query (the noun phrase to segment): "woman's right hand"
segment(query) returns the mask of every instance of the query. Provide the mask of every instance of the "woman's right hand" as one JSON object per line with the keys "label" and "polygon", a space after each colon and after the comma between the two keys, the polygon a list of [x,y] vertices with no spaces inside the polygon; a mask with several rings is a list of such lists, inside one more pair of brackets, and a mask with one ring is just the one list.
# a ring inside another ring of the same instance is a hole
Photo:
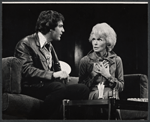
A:
{"label": "woman's right hand", "polygon": [[109,61],[108,63],[105,59],[103,62],[95,63],[94,62],[93,71],[102,75],[107,78],[108,77],[110,77],[111,76],[109,70]]}
{"label": "woman's right hand", "polygon": [[100,66],[101,62],[97,63],[94,63],[93,66],[93,70],[95,73],[99,73],[100,74],[101,73],[100,70],[101,67]]}

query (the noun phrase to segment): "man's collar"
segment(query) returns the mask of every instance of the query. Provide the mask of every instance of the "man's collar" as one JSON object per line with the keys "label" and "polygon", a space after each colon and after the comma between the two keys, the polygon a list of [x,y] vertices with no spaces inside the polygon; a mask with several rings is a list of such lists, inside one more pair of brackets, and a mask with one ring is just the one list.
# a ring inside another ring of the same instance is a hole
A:
{"label": "man's collar", "polygon": [[39,40],[40,46],[42,49],[44,45],[47,44],[47,40],[41,32],[38,32]]}

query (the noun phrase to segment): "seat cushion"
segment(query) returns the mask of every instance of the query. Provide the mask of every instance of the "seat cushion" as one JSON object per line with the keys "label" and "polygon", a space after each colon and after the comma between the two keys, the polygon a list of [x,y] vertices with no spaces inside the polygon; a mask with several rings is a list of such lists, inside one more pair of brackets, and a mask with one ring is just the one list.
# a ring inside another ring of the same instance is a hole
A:
{"label": "seat cushion", "polygon": [[147,120],[148,116],[148,111],[144,111],[130,110],[120,110],[121,114],[122,121],[123,120],[134,120],[143,119]]}
{"label": "seat cushion", "polygon": [[9,57],[5,58],[2,58],[2,85],[3,93],[20,93],[21,91],[21,74],[22,64],[20,60],[14,57]]}

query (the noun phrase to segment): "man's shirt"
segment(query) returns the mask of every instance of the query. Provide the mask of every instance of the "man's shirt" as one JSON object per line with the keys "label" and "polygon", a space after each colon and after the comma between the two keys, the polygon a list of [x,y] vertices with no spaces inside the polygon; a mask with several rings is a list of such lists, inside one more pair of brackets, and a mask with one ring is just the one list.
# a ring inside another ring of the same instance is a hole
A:
{"label": "man's shirt", "polygon": [[[51,43],[48,44],[48,42],[47,40],[41,32],[38,32],[39,41],[40,45],[40,48],[42,48],[47,61],[47,63],[50,70],[52,66],[52,61],[51,48]],[[49,46],[47,49],[46,45],[47,43]]]}

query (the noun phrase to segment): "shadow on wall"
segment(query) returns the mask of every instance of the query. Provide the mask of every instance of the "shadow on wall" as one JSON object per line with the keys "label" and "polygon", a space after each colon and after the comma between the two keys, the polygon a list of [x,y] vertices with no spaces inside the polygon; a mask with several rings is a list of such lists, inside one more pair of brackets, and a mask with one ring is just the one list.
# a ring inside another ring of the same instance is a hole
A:
{"label": "shadow on wall", "polygon": [[82,47],[80,43],[78,44],[79,43],[75,43],[75,47],[74,56],[76,71],[77,73],[79,70],[79,63],[81,59],[84,55],[83,56],[83,51]]}

